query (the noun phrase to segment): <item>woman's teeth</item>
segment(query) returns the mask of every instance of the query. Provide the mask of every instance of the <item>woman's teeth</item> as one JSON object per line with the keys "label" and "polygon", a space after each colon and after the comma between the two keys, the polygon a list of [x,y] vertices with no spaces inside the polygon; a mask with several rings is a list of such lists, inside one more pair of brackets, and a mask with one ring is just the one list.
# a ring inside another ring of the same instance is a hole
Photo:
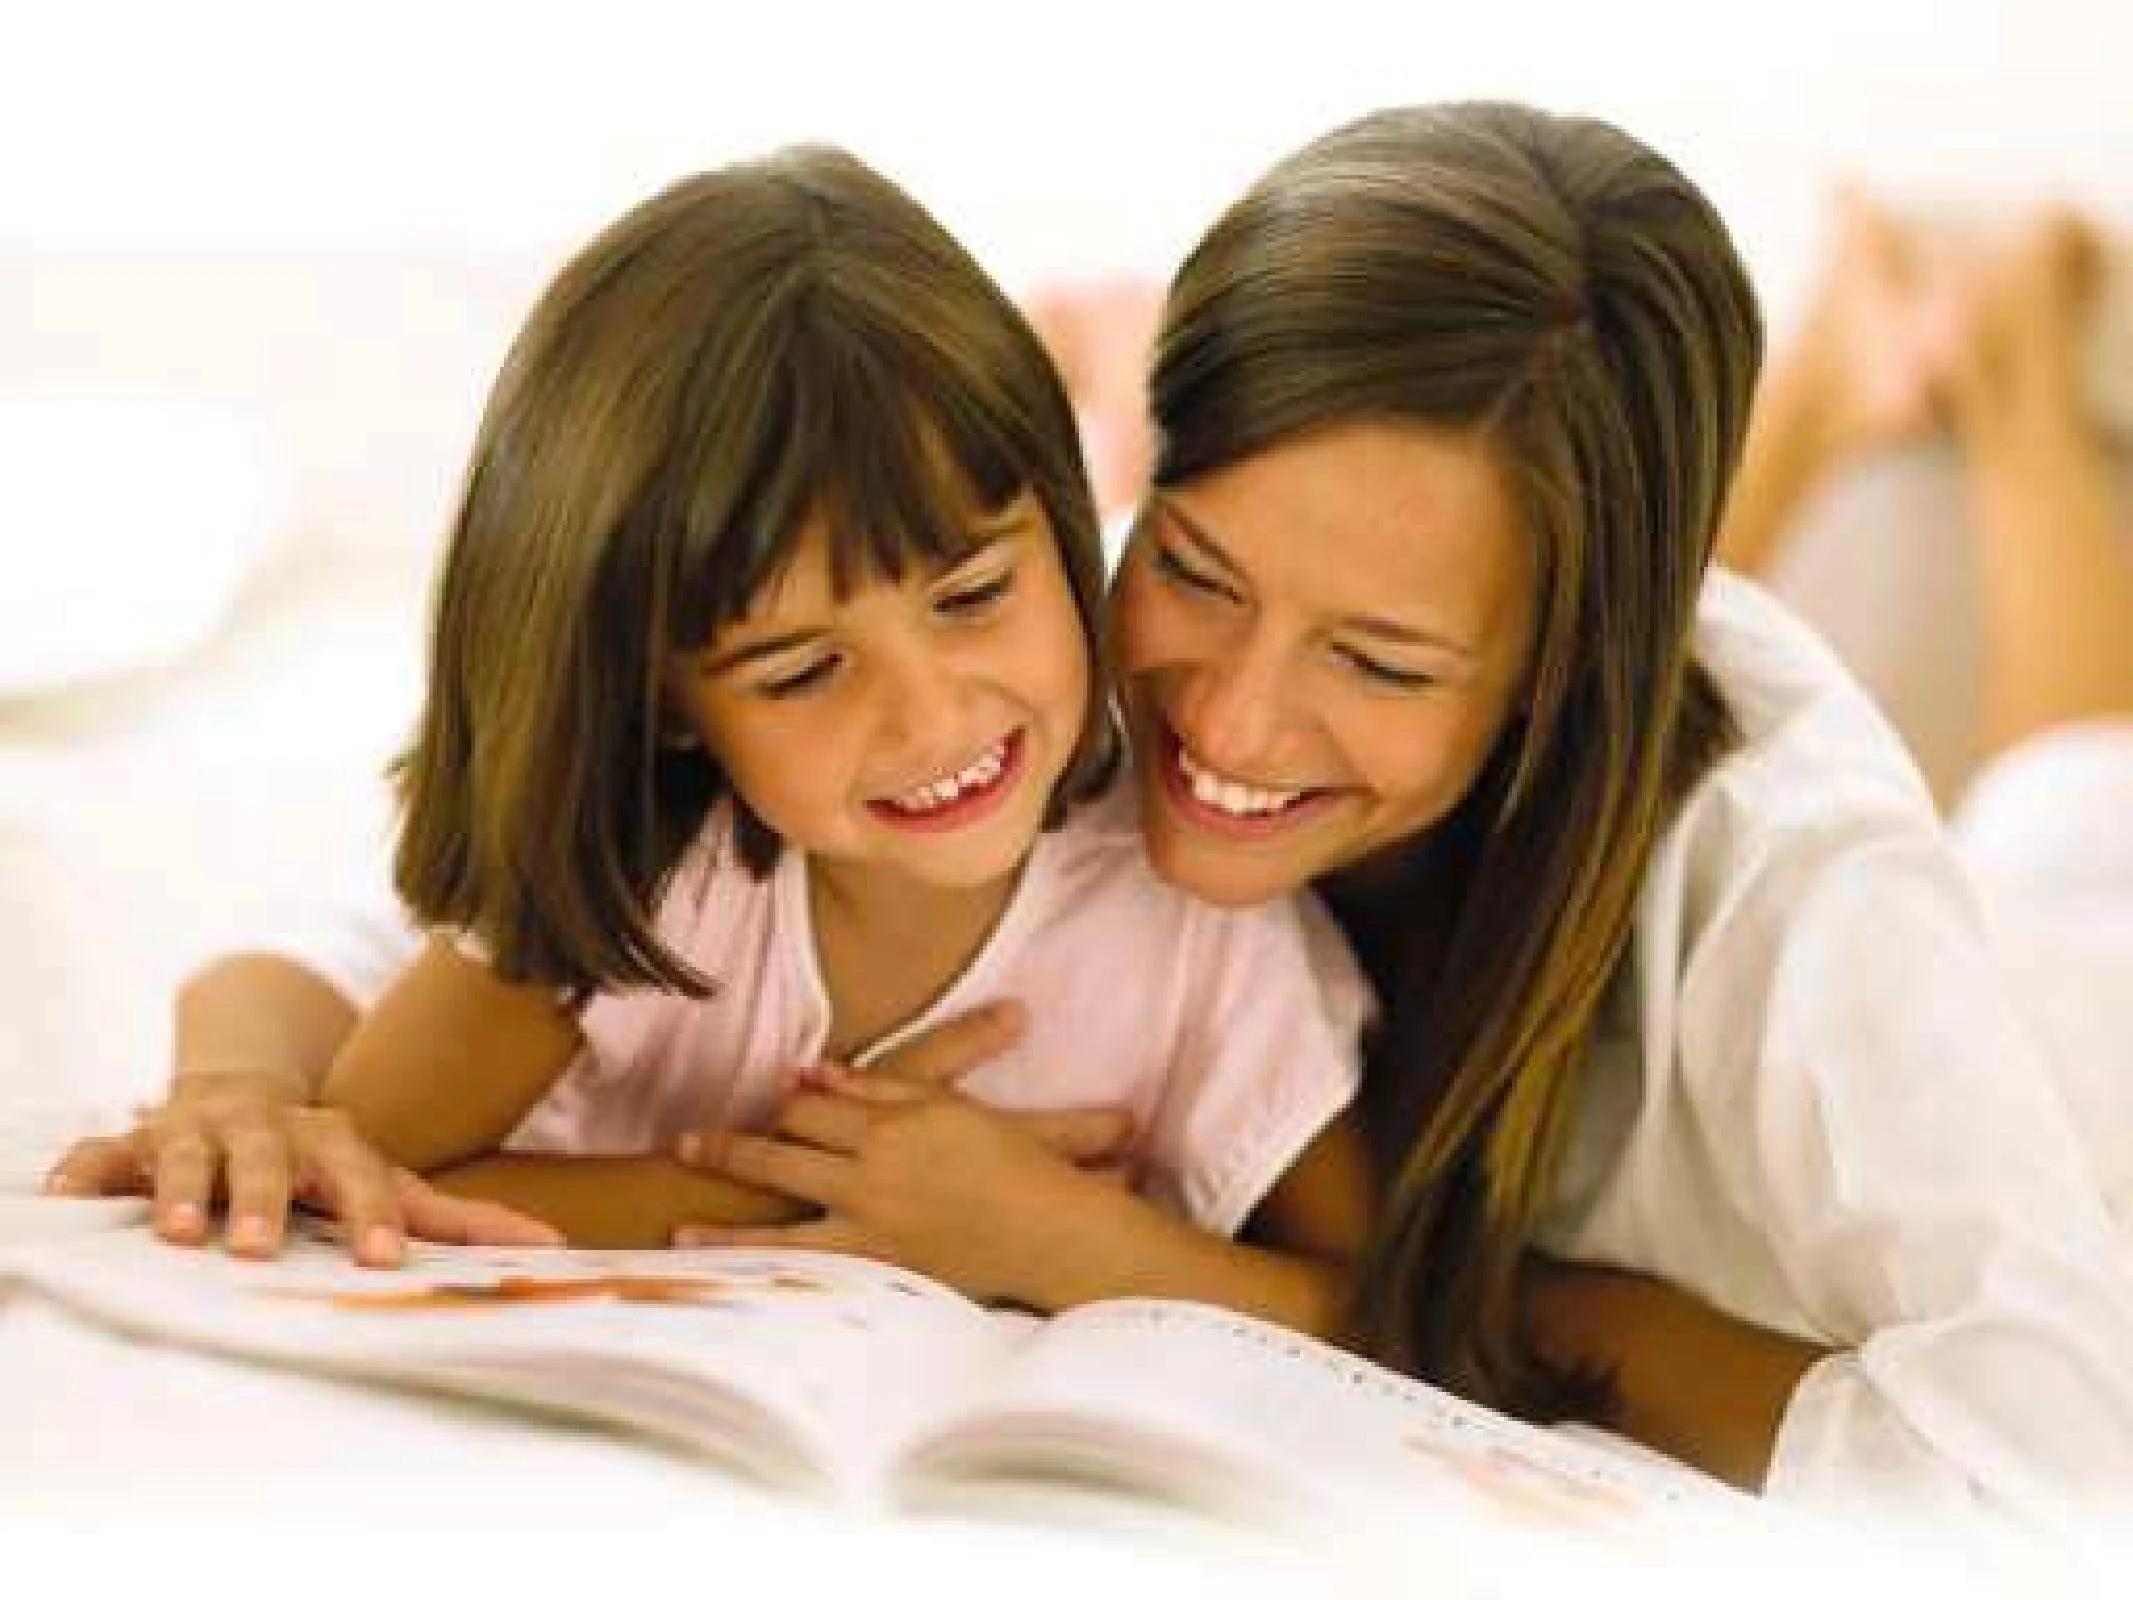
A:
{"label": "woman's teeth", "polygon": [[962,770],[950,776],[921,785],[903,795],[892,798],[888,803],[897,810],[912,814],[922,814],[937,810],[953,802],[969,791],[989,786],[999,778],[1006,764],[1007,742],[1002,740],[982,753]]}
{"label": "woman's teeth", "polygon": [[1275,790],[1257,788],[1222,777],[1199,765],[1181,743],[1177,748],[1177,765],[1193,797],[1201,804],[1229,815],[1241,817],[1272,815],[1285,809],[1303,797],[1305,789]]}

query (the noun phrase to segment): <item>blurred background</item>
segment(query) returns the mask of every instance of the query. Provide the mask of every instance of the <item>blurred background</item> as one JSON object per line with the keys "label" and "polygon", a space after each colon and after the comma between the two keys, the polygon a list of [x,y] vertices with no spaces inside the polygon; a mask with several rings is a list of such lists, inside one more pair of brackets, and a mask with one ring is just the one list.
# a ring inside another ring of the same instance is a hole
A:
{"label": "blurred background", "polygon": [[[1193,236],[1264,164],[1313,133],[1381,103],[1498,95],[1611,117],[1676,158],[1731,219],[1782,340],[1818,258],[1832,182],[1853,178],[1908,214],[1987,221],[2048,197],[2078,204],[2120,235],[2133,226],[2133,9],[2105,0],[1789,0],[1763,7],[1650,0],[1241,4],[647,4],[606,0],[566,8],[374,0],[361,6],[88,4],[9,5],[0,39],[0,907],[0,1099],[99,1102],[139,1092],[165,1069],[168,988],[185,966],[279,904],[369,866],[380,817],[376,770],[405,730],[418,681],[422,589],[484,390],[521,313],[565,252],[618,211],[679,174],[796,138],[843,142],[908,185],[1016,292],[1032,299],[1161,279]],[[1827,498],[1784,581],[1878,690],[1944,791],[1968,760],[1965,561],[1945,559],[1949,470],[1930,444],[1872,466]],[[2133,372],[2110,309],[2096,333],[2099,386]]]}

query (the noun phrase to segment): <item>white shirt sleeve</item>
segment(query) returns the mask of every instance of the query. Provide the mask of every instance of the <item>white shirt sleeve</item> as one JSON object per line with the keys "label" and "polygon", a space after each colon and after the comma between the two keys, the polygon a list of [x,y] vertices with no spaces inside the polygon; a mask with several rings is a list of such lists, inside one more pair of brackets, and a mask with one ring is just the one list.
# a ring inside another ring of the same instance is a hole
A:
{"label": "white shirt sleeve", "polygon": [[2133,1272],[2047,1066],[2016,1015],[1967,894],[1937,839],[1851,841],[1817,861],[1775,862],[1717,934],[1696,950],[1682,986],[1681,1080],[1743,1215],[1760,1225],[1777,1277],[1813,1335],[1848,1352],[1820,1363],[1793,1399],[1778,1439],[1768,1488],[1783,1497],[1856,1507],[1863,1498],[1918,1508],[1975,1500],[2048,1519],[2103,1491],[2133,1487]]}
{"label": "white shirt sleeve", "polygon": [[1771,1495],[1835,1508],[1928,1511],[1983,1506],[2047,1524],[2133,1487],[2133,1243],[2117,1231],[2055,1078],[2016,1006],[1968,882],[1886,727],[1835,690],[1778,724],[1764,717],[1747,753],[1707,779],[1655,854],[1639,915],[1630,1036],[1597,1053],[1563,1188],[1542,1242],[1570,1256],[1653,1272],[1736,1316],[1840,1351],[1813,1367],[1784,1414],[1768,1484]]}

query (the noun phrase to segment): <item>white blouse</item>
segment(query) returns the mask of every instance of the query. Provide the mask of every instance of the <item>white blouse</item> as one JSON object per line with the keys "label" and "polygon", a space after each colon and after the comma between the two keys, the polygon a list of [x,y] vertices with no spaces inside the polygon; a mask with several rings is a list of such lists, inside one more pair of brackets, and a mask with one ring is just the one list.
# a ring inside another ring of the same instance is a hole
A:
{"label": "white blouse", "polygon": [[[1740,1318],[1838,1349],[1800,1384],[1783,1421],[1768,1488],[1772,1496],[1857,1511],[1872,1506],[1931,1512],[1983,1505],[2030,1520],[2061,1521],[2080,1503],[2133,1488],[2133,1244],[2106,1208],[2105,1183],[2133,1189],[2133,961],[2114,984],[2069,986],[2063,948],[2040,962],[2043,934],[2067,943],[2066,896],[2030,895],[2019,916],[1988,924],[1970,875],[1897,737],[1820,641],[1769,596],[1723,572],[1710,579],[1699,615],[1699,644],[1742,724],[1745,745],[1699,784],[1658,846],[1642,896],[1632,968],[1617,989],[1583,1085],[1583,1114],[1539,1242],[1559,1255],[1655,1273]],[[312,906],[263,946],[302,961],[361,1002],[377,992],[415,946],[380,876],[337,906]],[[2016,997],[2007,958],[2024,926],[2020,949],[2060,978],[2056,998]],[[2031,837],[2063,838],[2030,794],[2019,808]],[[2113,924],[2133,924],[2132,835]],[[2111,769],[2133,790],[2133,735]],[[2053,1061],[2045,1037],[2081,1051],[2079,1060]]]}
{"label": "white blouse", "polygon": [[1841,1350],[1814,1366],[1789,1403],[1768,1484],[1771,1495],[1836,1508],[1935,1512],[1982,1503],[2027,1519],[2062,1521],[2084,1503],[2133,1490],[2133,1244],[2107,1211],[2101,1162],[2133,1163],[2133,1059],[2133,971],[2087,1002],[2097,1018],[2113,1007],[2124,1025],[2086,1030],[2119,1041],[2115,1092],[2092,1063],[2078,1074],[2099,1097],[2086,1148],[2030,1010],[2018,1007],[2000,941],[1922,783],[1891,730],[1818,639],[1759,589],[1721,573],[1706,588],[1698,644],[1741,721],[1745,744],[1699,784],[1657,848],[1640,902],[1634,956],[1587,1069],[1582,1120],[1540,1243],[1563,1256],[1652,1272],[1743,1319]]}

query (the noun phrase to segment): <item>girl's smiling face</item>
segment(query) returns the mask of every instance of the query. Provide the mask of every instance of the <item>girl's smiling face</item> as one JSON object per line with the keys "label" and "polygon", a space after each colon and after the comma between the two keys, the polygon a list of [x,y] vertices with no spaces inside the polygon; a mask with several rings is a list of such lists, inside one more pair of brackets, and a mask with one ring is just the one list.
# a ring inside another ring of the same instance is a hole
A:
{"label": "girl's smiling face", "polygon": [[1275,446],[1151,499],[1127,549],[1112,596],[1116,654],[1151,857],[1168,882],[1218,904],[1250,904],[1289,892],[1434,826],[1469,790],[1516,705],[1533,635],[1534,585],[1528,541],[1516,522],[1493,447],[1476,437],[1406,424],[1351,424]]}
{"label": "girl's smiling face", "polygon": [[1033,495],[1025,494],[978,521],[970,551],[940,568],[863,581],[840,597],[831,578],[828,538],[818,519],[802,531],[793,559],[704,649],[677,657],[667,673],[670,703],[761,823],[833,874],[885,870],[904,880],[945,889],[993,885],[1013,874],[1033,843],[1083,728],[1092,684],[1083,630],[1048,518]]}

